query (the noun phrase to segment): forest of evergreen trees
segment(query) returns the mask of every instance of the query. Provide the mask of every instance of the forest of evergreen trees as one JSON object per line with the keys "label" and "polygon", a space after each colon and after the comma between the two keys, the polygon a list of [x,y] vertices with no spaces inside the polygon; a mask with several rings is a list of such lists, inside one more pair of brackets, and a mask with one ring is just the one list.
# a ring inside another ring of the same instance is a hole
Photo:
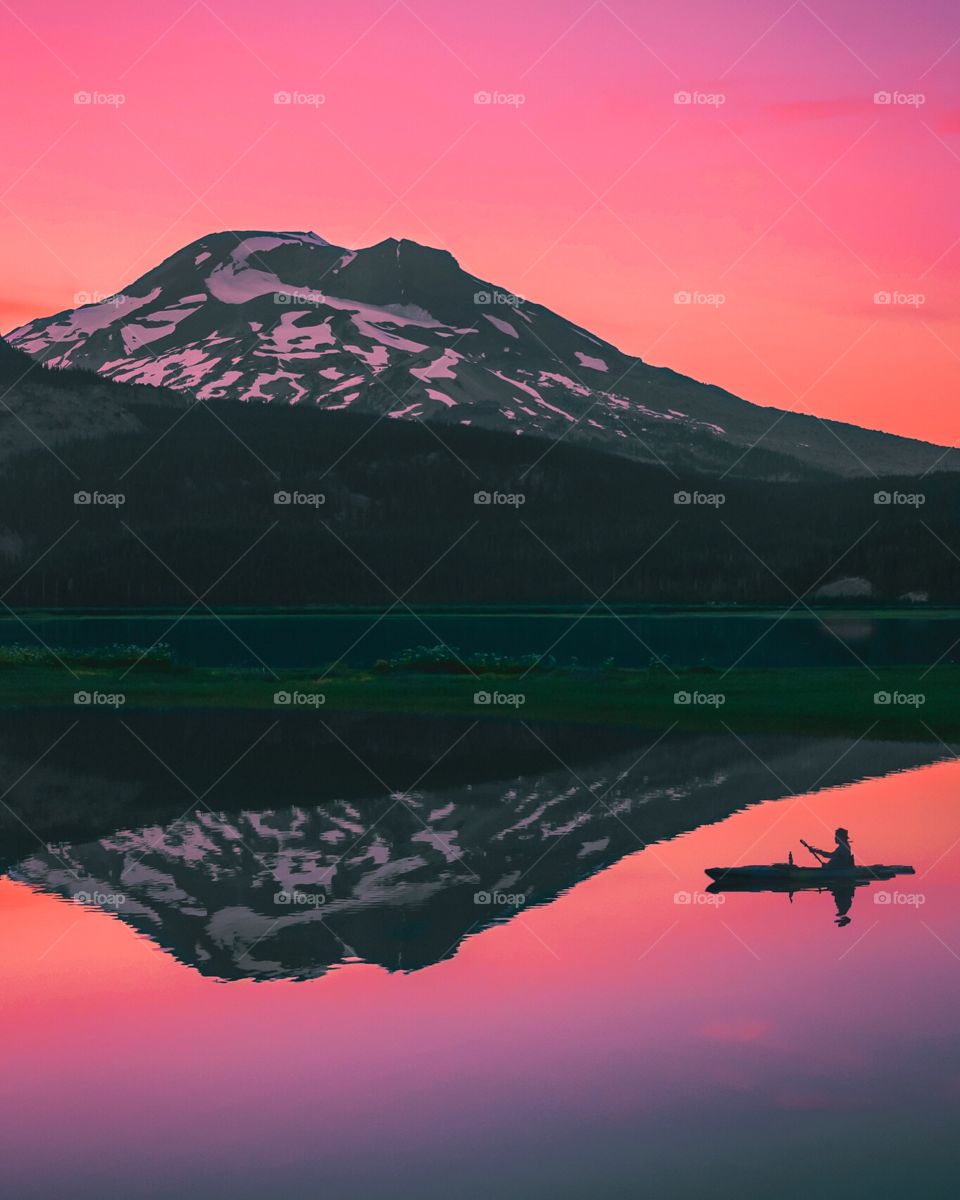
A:
{"label": "forest of evergreen trees", "polygon": [[[860,576],[872,583],[874,599],[893,602],[908,592],[927,592],[931,603],[954,603],[960,596],[959,475],[938,473],[921,480],[839,480],[814,474],[800,482],[700,479],[581,448],[455,426],[427,427],[416,422],[223,402],[196,406],[173,427],[171,410],[146,405],[136,410],[142,432],[76,441],[56,447],[79,481],[42,449],[7,460],[0,481],[0,591],[10,606],[186,606],[198,595],[211,605],[391,604],[399,594],[409,603],[590,603],[599,594],[609,602],[783,603],[841,577]],[[923,494],[923,504],[875,504],[876,493]],[[477,492],[500,493],[499,502],[475,503]],[[289,505],[274,502],[277,492],[300,493]],[[91,504],[74,503],[77,491],[91,494]],[[122,493],[122,506],[96,501]],[[675,502],[678,491],[695,497],[689,505]],[[724,503],[702,502],[719,492]]]}

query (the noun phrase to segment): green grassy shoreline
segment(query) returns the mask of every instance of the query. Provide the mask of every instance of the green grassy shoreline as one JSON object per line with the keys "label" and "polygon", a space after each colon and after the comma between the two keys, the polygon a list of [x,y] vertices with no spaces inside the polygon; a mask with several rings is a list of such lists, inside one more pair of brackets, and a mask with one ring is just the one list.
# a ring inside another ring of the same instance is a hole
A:
{"label": "green grassy shoreline", "polygon": [[[66,667],[44,663],[0,665],[0,706],[3,710],[66,707],[76,713],[95,712],[106,716],[133,711],[173,709],[240,709],[321,717],[334,713],[393,713],[497,719],[509,718],[702,729],[723,728],[861,735],[871,728],[879,736],[922,739],[960,737],[960,667],[881,668],[872,673],[863,668],[754,668],[724,672],[709,669],[579,670],[561,667],[524,674],[519,670],[485,670],[477,674],[388,669],[363,671],[341,668],[328,677],[321,669],[283,670],[276,672],[141,663],[124,678],[125,665],[92,665],[73,660]],[[75,693],[90,693],[90,702],[76,703]],[[490,693],[490,703],[476,702],[475,693]],[[876,703],[876,693],[890,693],[890,702]],[[120,705],[104,701],[103,696],[123,696]],[[289,703],[275,701],[276,693],[290,693]],[[677,701],[677,692],[690,694],[688,702]],[[917,704],[901,699],[910,696],[924,698]],[[521,703],[501,699],[520,695]]]}

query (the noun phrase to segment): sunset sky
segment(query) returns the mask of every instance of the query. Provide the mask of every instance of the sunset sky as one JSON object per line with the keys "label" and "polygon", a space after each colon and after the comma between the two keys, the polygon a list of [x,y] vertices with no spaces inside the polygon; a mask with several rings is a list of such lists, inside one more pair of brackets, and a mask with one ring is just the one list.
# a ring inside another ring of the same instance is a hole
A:
{"label": "sunset sky", "polygon": [[[549,306],[634,354],[728,388],[747,399],[960,445],[960,202],[960,13],[954,0],[814,0],[609,0],[287,0],[279,5],[252,0],[79,0],[0,0],[5,151],[0,169],[0,330],[78,303],[78,294],[113,294],[182,245],[215,229],[313,230],[332,242],[357,248],[393,235],[447,248],[473,273]],[[677,304],[678,291],[718,297],[723,303]],[[475,104],[476,92],[499,93],[515,102]],[[277,92],[313,97],[314,103],[276,104]],[[75,103],[77,92],[96,94],[94,104]],[[900,301],[878,305],[877,292]]]}

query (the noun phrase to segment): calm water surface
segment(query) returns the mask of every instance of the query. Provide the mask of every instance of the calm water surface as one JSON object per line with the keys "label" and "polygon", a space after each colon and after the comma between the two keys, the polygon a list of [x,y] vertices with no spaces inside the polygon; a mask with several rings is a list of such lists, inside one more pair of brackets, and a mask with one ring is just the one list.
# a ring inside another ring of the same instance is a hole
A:
{"label": "calm water surface", "polygon": [[[106,757],[81,725],[5,798],[40,834],[39,841],[7,818],[0,881],[0,1146],[5,1193],[16,1197],[258,1197],[288,1194],[421,1197],[744,1196],[796,1197],[955,1196],[958,1161],[955,1121],[960,1092],[960,765],[940,746],[742,735],[673,735],[492,726],[472,732],[466,723],[341,724],[322,737],[302,722],[273,731],[216,784],[265,723],[197,730],[191,743],[174,719],[140,717],[129,726],[197,794],[214,785],[201,805],[124,729]],[[842,928],[829,893],[705,895],[704,866],[779,859],[803,837],[823,846],[838,823],[848,827],[863,861],[914,863],[918,874],[858,891]],[[53,715],[26,717],[0,743],[4,788],[57,732]],[[387,785],[366,777],[337,739],[347,742]],[[419,784],[415,777],[462,734],[454,749]],[[298,889],[311,903],[277,901]]]}

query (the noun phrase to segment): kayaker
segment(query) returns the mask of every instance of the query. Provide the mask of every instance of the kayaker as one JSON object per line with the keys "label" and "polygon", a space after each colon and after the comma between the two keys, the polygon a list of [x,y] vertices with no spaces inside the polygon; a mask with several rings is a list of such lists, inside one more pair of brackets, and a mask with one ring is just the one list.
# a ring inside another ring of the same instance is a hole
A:
{"label": "kayaker", "polygon": [[829,868],[841,868],[854,866],[854,858],[850,844],[850,836],[847,830],[839,827],[835,832],[836,847],[831,851],[824,851],[811,846],[807,847],[815,854],[823,860],[822,866]]}

